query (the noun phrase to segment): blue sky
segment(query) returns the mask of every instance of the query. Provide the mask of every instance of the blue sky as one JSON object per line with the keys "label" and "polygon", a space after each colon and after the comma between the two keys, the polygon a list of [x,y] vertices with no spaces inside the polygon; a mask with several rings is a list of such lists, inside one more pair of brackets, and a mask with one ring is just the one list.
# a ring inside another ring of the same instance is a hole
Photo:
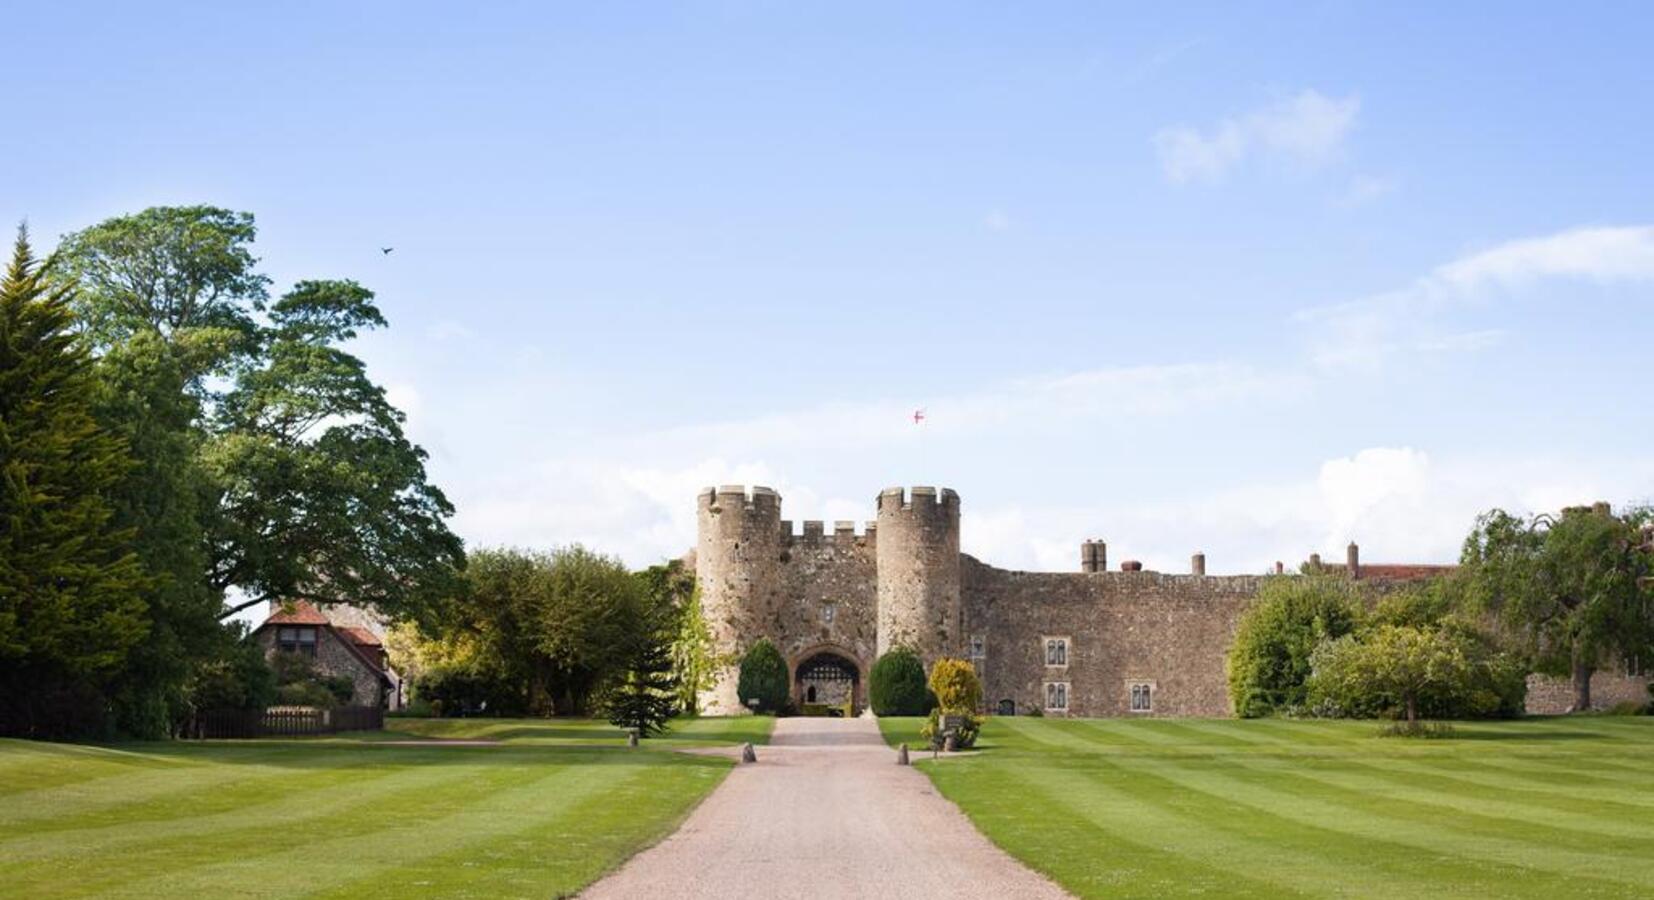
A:
{"label": "blue sky", "polygon": [[873,495],[887,484],[946,484],[964,496],[966,549],[1004,566],[1074,569],[1081,538],[1107,538],[1112,556],[1178,572],[1201,549],[1215,572],[1253,571],[1359,540],[1369,561],[1450,561],[1477,510],[1654,498],[1650,300],[1654,293],[1654,83],[1646,68],[1654,15],[1644,4],[1302,5],[901,4],[392,4],[38,4],[8,13],[11,125],[0,139],[0,220],[28,219],[39,241],[150,204],[212,203],[256,213],[265,268],[282,285],[303,277],[354,277],[374,289],[393,325],[357,347],[402,405],[472,544],[584,542],[640,565],[691,545],[695,489],[719,481],[776,485],[790,518],[871,518]]}

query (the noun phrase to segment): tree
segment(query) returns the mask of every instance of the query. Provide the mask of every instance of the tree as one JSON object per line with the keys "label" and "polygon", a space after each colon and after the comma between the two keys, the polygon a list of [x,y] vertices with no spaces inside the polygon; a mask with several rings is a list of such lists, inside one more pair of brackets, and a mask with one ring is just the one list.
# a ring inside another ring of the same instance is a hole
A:
{"label": "tree", "polygon": [[1409,626],[1383,625],[1364,636],[1348,635],[1320,646],[1314,654],[1314,672],[1309,689],[1313,695],[1342,698],[1365,697],[1381,704],[1390,703],[1403,711],[1410,727],[1417,724],[1421,700],[1428,692],[1461,689],[1468,683],[1471,668],[1459,644],[1442,631]]}
{"label": "tree", "polygon": [[668,633],[647,631],[640,635],[627,650],[625,661],[616,681],[605,697],[604,706],[609,722],[621,728],[635,729],[641,739],[663,732],[666,722],[678,712],[677,680],[673,674],[670,639]]}
{"label": "tree", "polygon": [[238,670],[228,631],[218,621],[223,598],[205,582],[206,552],[201,510],[211,500],[210,487],[199,463],[199,437],[190,427],[199,414],[199,400],[187,391],[187,373],[171,347],[153,333],[142,332],[106,349],[94,367],[100,388],[97,417],[127,443],[133,463],[110,493],[116,522],[132,534],[131,547],[152,579],[143,596],[150,625],[145,638],[136,644],[112,687],[111,701],[117,729],[125,735],[147,739],[162,738],[187,717],[192,704],[188,683],[196,665],[211,665],[219,672]]}
{"label": "tree", "polygon": [[670,634],[669,650],[676,687],[679,709],[690,712],[697,711],[699,694],[716,687],[719,669],[728,664],[714,653],[710,630],[702,609],[699,589],[693,571],[687,569],[679,559],[643,569],[638,575],[653,615],[662,617]]}
{"label": "tree", "polygon": [[1349,583],[1341,578],[1318,575],[1268,578],[1242,616],[1226,661],[1230,696],[1236,714],[1243,717],[1264,716],[1306,703],[1306,683],[1312,671],[1311,655],[1319,644],[1354,632],[1360,620],[1360,607]]}
{"label": "tree", "polygon": [[930,700],[923,663],[915,652],[905,647],[898,647],[887,652],[876,660],[869,673],[869,698],[874,714],[880,716],[920,716],[929,712]]}
{"label": "tree", "polygon": [[1497,509],[1480,516],[1460,555],[1475,604],[1495,615],[1520,641],[1541,672],[1569,675],[1574,690],[1573,712],[1591,709],[1590,681],[1597,668],[1614,658],[1647,654],[1654,639],[1654,550],[1642,530],[1651,518],[1651,510],[1639,508],[1617,517],[1605,506],[1565,508],[1560,515],[1523,520]]}
{"label": "tree", "polygon": [[62,274],[81,288],[77,302],[89,342],[104,357],[152,337],[167,351],[189,393],[200,401],[185,428],[207,489],[198,513],[206,555],[198,579],[214,595],[235,591],[244,597],[223,616],[275,599],[366,605],[393,617],[427,617],[457,589],[464,548],[446,525],[453,508],[424,472],[425,453],[402,433],[403,417],[368,376],[364,364],[341,347],[364,330],[386,325],[370,291],[351,281],[302,281],[272,305],[250,248],[256,234],[252,215],[203,206],[154,208],[101,223],[64,238]]}
{"label": "tree", "polygon": [[96,421],[97,390],[89,357],[72,332],[71,291],[51,284],[49,268],[33,258],[26,232],[20,229],[11,262],[0,285],[0,733],[48,738],[103,728],[103,690],[149,627],[140,595],[149,581],[129,547],[133,534],[117,527],[109,497],[131,464],[123,441]]}
{"label": "tree", "polygon": [[188,350],[190,383],[199,388],[207,375],[225,373],[238,355],[252,351],[258,329],[254,316],[267,299],[268,278],[258,272],[250,248],[257,234],[253,215],[205,206],[149,208],[139,213],[116,217],[65,237],[59,248],[63,275],[81,287],[75,306],[84,329],[95,347],[105,350],[141,333],[155,333],[171,344]]}
{"label": "tree", "polygon": [[943,657],[933,664],[929,679],[929,688],[936,698],[938,708],[944,713],[957,714],[971,714],[977,710],[981,702],[981,686],[972,664],[966,660],[950,657]]}
{"label": "tree", "polygon": [[742,705],[761,713],[775,713],[784,710],[790,701],[790,690],[787,664],[777,648],[767,639],[758,639],[741,659],[738,679],[737,694]]}
{"label": "tree", "polygon": [[928,685],[936,700],[936,708],[931,711],[928,722],[921,730],[921,735],[936,743],[944,741],[942,716],[956,717],[958,721],[953,733],[956,747],[962,749],[973,746],[980,730],[980,723],[974,715],[981,702],[981,686],[972,664],[964,659],[944,657],[934,663],[930,673]]}

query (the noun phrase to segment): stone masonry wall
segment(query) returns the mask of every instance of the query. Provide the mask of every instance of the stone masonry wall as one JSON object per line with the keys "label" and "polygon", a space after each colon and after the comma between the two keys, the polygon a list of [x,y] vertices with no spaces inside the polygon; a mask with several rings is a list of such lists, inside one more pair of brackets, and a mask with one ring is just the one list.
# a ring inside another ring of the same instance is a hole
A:
{"label": "stone masonry wall", "polygon": [[[1598,671],[1592,676],[1591,687],[1592,709],[1605,710],[1621,703],[1632,702],[1647,703],[1651,699],[1648,690],[1649,678],[1642,676],[1630,676],[1619,672]],[[1558,715],[1567,712],[1573,701],[1573,689],[1570,679],[1536,674],[1527,678],[1526,712],[1533,715]]]}
{"label": "stone masonry wall", "polygon": [[[1001,571],[964,556],[962,577],[965,635],[984,638],[983,676],[985,705],[991,712],[1004,700],[1013,700],[1018,714],[1045,705],[1044,682],[1069,682],[1069,714],[1080,716],[1229,716],[1224,660],[1241,613],[1263,579],[1256,576],[1167,575],[1153,572],[1035,573]],[[1044,637],[1070,638],[1067,667],[1046,666]],[[1153,684],[1151,712],[1130,712],[1130,684]]]}
{"label": "stone masonry wall", "polygon": [[799,664],[820,651],[832,651],[854,662],[860,675],[857,703],[865,703],[867,674],[876,656],[876,529],[869,528],[862,536],[854,533],[853,522],[835,522],[834,533],[825,533],[821,522],[805,522],[802,534],[791,535],[789,523],[782,523],[788,536],[781,554],[780,580],[783,600],[773,612],[768,631],[795,674]]}

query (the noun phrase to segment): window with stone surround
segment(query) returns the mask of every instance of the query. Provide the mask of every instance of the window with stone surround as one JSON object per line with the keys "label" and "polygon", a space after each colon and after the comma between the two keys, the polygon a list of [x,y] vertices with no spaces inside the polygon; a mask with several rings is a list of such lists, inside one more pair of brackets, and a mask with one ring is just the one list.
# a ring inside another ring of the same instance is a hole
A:
{"label": "window with stone surround", "polygon": [[1129,710],[1135,713],[1143,713],[1152,712],[1152,696],[1155,685],[1151,682],[1131,682],[1129,686],[1130,699]]}
{"label": "window with stone surround", "polygon": [[1066,682],[1046,682],[1044,686],[1045,692],[1045,712],[1066,713],[1069,708],[1069,700],[1070,684]]}
{"label": "window with stone surround", "polygon": [[1048,636],[1043,638],[1045,662],[1046,667],[1065,667],[1069,666],[1070,640],[1067,636]]}
{"label": "window with stone surround", "polygon": [[286,653],[297,653],[313,657],[316,655],[317,639],[317,629],[313,627],[281,626],[278,629],[278,651]]}

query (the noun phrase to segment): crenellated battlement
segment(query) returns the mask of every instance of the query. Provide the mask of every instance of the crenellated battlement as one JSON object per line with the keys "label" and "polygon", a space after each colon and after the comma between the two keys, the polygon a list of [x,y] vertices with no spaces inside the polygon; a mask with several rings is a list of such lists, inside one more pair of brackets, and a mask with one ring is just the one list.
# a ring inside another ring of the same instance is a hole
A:
{"label": "crenellated battlement", "polygon": [[910,512],[920,514],[940,512],[952,512],[956,514],[959,508],[959,496],[953,489],[928,486],[915,486],[910,488],[890,487],[879,492],[876,503],[879,514]]}
{"label": "crenellated battlement", "polygon": [[[781,542],[786,545],[860,545],[870,543],[876,539],[877,527],[875,521],[864,522],[862,533],[857,533],[855,522],[848,520],[834,520],[831,532],[827,531],[825,522],[821,520],[808,520],[798,523],[788,520],[780,520]],[[795,529],[795,524],[801,525],[801,530]]]}
{"label": "crenellated battlement", "polygon": [[698,495],[698,506],[702,508],[762,510],[773,512],[779,516],[780,504],[780,496],[773,488],[762,486],[724,485],[716,488],[710,487],[703,488]]}

